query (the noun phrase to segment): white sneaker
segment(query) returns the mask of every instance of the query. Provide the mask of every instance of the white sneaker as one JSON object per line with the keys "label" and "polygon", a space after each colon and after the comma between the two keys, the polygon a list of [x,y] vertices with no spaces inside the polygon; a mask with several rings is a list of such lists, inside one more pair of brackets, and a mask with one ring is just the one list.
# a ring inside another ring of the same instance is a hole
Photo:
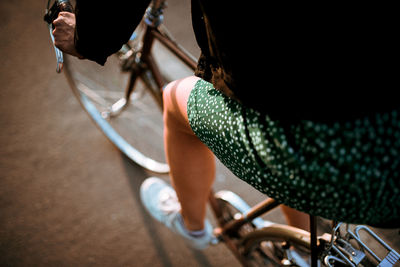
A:
{"label": "white sneaker", "polygon": [[203,249],[207,248],[214,238],[213,233],[213,229],[210,223],[206,219],[204,233],[200,237],[190,235],[189,231],[184,227],[182,218],[180,213],[181,207],[174,189],[161,179],[154,177],[150,177],[143,182],[140,189],[141,200],[144,206],[155,219],[162,223],[184,239],[187,244],[193,248],[198,249]]}

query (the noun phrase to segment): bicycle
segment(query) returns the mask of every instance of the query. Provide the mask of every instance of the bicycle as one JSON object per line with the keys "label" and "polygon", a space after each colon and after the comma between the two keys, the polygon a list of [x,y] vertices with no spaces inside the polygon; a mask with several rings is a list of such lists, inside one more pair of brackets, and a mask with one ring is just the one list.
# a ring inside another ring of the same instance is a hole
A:
{"label": "bicycle", "polygon": [[[63,66],[69,83],[76,97],[92,119],[108,138],[129,158],[144,168],[153,172],[168,173],[169,169],[163,157],[162,132],[162,88],[176,71],[166,72],[158,67],[152,48],[155,45],[157,50],[164,49],[162,55],[168,51],[187,66],[189,74],[196,66],[196,60],[176,42],[163,24],[163,10],[165,6],[165,0],[154,0],[146,12],[143,20],[130,39],[114,57],[110,58],[105,67],[100,67],[95,63],[78,60],[68,56],[64,58],[62,52],[55,48],[57,59],[57,72],[61,72]],[[400,260],[400,255],[367,227],[362,225],[353,228],[340,222],[333,222],[331,232],[317,236],[316,217],[310,216],[311,232],[265,220],[260,217],[278,207],[279,203],[269,197],[252,208],[237,194],[224,190],[210,194],[209,203],[218,224],[215,230],[217,238],[215,243],[222,242],[226,244],[243,266],[260,266],[270,263],[280,266],[316,266],[320,265],[331,266],[393,266]],[[45,19],[48,23],[51,36],[52,30],[51,23],[60,10],[72,12],[73,8],[67,0],[57,0],[51,5],[49,0],[46,11]],[[361,232],[371,236],[388,252],[383,258],[379,256],[363,242]],[[134,120],[135,128],[125,129],[130,119]],[[126,84],[125,90],[120,84]],[[146,138],[141,138],[145,131]]]}

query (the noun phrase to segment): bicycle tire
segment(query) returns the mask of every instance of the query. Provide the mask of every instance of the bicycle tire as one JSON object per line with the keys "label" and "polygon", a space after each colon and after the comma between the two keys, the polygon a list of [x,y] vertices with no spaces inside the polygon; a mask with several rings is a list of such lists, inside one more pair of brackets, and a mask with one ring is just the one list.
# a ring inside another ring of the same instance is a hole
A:
{"label": "bicycle tire", "polygon": [[[80,60],[74,57],[65,55],[64,60],[64,72],[71,88],[74,94],[83,108],[98,127],[113,144],[131,160],[147,170],[157,173],[169,173],[169,167],[165,159],[163,140],[163,130],[162,111],[160,105],[160,100],[157,100],[147,91],[149,84],[144,82],[141,78],[148,73],[142,73],[136,79],[133,92],[130,99],[130,103],[122,111],[110,117],[110,108],[123,102],[126,86],[128,85],[131,73],[123,70],[120,57],[116,54],[109,57],[105,66],[101,66],[94,62],[87,60]],[[135,33],[142,30],[139,26]]]}

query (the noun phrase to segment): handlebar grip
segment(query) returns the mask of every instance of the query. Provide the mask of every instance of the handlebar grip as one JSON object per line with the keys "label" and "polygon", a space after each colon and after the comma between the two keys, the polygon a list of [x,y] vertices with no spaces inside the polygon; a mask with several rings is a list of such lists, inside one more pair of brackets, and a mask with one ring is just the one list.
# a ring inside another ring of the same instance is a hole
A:
{"label": "handlebar grip", "polygon": [[48,24],[52,24],[55,19],[57,19],[59,12],[65,11],[66,12],[74,13],[74,9],[71,3],[67,0],[56,0],[51,7],[50,9],[48,5],[48,7],[46,10],[46,15],[45,13],[44,19]]}
{"label": "handlebar grip", "polygon": [[60,10],[61,11],[73,13],[74,11],[73,7],[69,1],[67,0],[57,0],[57,4]]}

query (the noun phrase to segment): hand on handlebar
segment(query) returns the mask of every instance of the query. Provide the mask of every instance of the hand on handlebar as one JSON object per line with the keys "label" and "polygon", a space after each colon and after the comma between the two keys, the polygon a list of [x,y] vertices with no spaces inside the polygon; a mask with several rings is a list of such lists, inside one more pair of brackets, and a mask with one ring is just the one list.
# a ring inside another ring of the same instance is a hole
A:
{"label": "hand on handlebar", "polygon": [[85,58],[79,54],[76,50],[74,40],[75,30],[75,26],[76,22],[74,13],[66,12],[60,12],[58,17],[53,22],[54,28],[53,33],[55,46],[64,52],[77,57],[81,59]]}

